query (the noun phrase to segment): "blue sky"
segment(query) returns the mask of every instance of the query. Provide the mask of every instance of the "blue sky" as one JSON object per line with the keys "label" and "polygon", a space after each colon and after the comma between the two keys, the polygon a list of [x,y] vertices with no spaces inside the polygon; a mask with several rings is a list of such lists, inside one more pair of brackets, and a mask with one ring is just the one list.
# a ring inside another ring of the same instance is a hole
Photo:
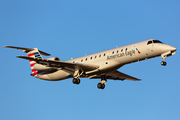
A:
{"label": "blue sky", "polygon": [[112,119],[135,120],[180,120],[180,90],[179,86],[180,82],[179,75],[179,53],[180,43],[179,39],[180,31],[180,18],[179,14],[180,10],[180,2],[177,0],[135,0],[137,1],[129,0],[124,1],[116,0],[112,1],[108,0],[71,0],[67,1],[57,0],[33,0],[29,1],[25,0],[8,0],[4,1],[0,1],[0,46],[9,45],[32,48],[36,47],[55,56],[59,57],[62,61],[82,56],[86,54],[90,54],[113,48],[117,46],[121,46],[153,38],[158,39],[165,43],[175,46],[178,49],[175,55],[166,59],[167,63],[166,68],[160,65],[161,59],[160,57],[140,62],[127,65],[118,70],[143,80],[139,82],[129,81],[108,81],[104,90],[97,89],[97,84],[100,80],[81,79],[80,85],[74,85],[71,78],[63,81],[51,82],[37,79],[30,76],[31,72],[30,66],[28,61],[16,58],[17,55],[26,55],[21,51],[0,47],[1,55],[1,60],[0,99],[0,119],[3,120],[57,120],[61,119],[66,120],[93,120],[97,120],[101,119],[106,120]]}

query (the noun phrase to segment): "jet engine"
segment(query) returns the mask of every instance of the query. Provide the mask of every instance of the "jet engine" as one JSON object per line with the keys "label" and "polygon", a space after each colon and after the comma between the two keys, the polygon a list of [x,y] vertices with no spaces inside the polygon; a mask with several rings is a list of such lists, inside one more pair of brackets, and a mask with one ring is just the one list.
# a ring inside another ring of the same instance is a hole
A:
{"label": "jet engine", "polygon": [[58,61],[62,61],[57,57],[50,57],[52,58],[47,58],[47,60],[51,60]]}
{"label": "jet engine", "polygon": [[[34,71],[35,70],[42,71],[49,71],[55,69],[53,67],[49,67],[49,66],[45,64],[45,65],[37,63],[33,66]],[[61,60],[57,57],[50,57],[52,58],[47,58],[47,60],[58,61],[59,61]]]}

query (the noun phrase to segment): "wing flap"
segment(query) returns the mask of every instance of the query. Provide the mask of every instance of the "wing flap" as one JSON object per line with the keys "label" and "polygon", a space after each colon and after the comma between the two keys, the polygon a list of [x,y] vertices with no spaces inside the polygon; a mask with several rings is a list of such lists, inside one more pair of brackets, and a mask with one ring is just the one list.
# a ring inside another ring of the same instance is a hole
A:
{"label": "wing flap", "polygon": [[17,56],[18,58],[22,58],[23,59],[35,61],[41,64],[42,62],[42,64],[46,64],[51,66],[60,67],[67,67],[73,69],[75,69],[75,66],[79,66],[81,68],[85,71],[89,71],[94,70],[100,67],[96,65],[85,64],[75,63],[63,62],[59,61],[55,61],[51,60],[36,58],[23,56],[22,56]]}

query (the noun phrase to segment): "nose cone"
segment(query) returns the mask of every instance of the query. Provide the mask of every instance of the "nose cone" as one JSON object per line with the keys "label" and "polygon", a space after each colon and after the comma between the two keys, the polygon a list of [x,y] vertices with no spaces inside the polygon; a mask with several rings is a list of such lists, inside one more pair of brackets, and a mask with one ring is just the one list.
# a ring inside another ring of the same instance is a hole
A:
{"label": "nose cone", "polygon": [[172,51],[176,51],[178,49],[172,46],[169,46],[168,50]]}

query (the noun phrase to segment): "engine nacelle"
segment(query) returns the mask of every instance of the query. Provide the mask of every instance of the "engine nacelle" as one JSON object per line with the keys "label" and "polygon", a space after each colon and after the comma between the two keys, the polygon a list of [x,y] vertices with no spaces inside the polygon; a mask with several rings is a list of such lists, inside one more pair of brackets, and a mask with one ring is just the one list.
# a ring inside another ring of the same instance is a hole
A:
{"label": "engine nacelle", "polygon": [[50,57],[52,58],[47,58],[47,60],[51,60],[58,61],[62,61],[57,57]]}
{"label": "engine nacelle", "polygon": [[[54,69],[52,67],[48,67],[45,65],[40,64],[36,63],[33,67],[34,70],[45,71]],[[47,58],[47,60],[59,61],[61,60],[57,57],[50,57],[52,58]]]}

